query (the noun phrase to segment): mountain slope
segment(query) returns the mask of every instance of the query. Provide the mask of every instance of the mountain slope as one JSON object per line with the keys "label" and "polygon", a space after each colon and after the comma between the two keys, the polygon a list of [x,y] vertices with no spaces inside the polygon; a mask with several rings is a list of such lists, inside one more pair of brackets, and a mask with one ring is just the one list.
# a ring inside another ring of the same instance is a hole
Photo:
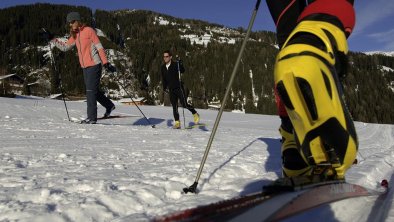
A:
{"label": "mountain slope", "polygon": [[[48,44],[40,38],[38,32],[43,26],[59,37],[65,37],[68,31],[65,27],[64,19],[68,11],[79,11],[88,25],[97,28],[101,40],[107,51],[110,61],[116,65],[118,73],[130,94],[137,97],[145,97],[150,105],[169,104],[169,100],[163,94],[159,68],[162,62],[163,50],[170,49],[183,60],[187,72],[182,76],[190,100],[196,108],[206,108],[210,105],[218,104],[222,99],[245,33],[244,29],[229,29],[220,25],[197,20],[181,19],[150,11],[132,10],[110,11],[97,10],[93,12],[90,8],[65,5],[36,4],[9,8],[0,10],[0,38],[5,40],[0,43],[0,75],[15,73],[26,80],[25,93],[29,93],[28,87],[30,83],[42,82],[41,95],[55,94],[60,92],[59,85],[61,79],[66,93],[71,99],[85,95],[81,68],[79,66],[75,50],[64,53],[54,49],[55,65],[45,56],[48,51],[42,50]],[[385,123],[394,123],[394,112],[392,112],[394,91],[394,57],[380,55],[366,55],[362,53],[350,53],[348,73],[343,82],[345,93],[349,108],[355,120],[366,122]],[[247,113],[276,114],[273,89],[273,73],[275,57],[278,51],[274,33],[266,31],[252,32],[239,67],[231,92],[231,97],[226,104],[226,110],[236,110]],[[104,75],[102,88],[114,98],[125,96],[118,81],[112,77]],[[0,96],[5,90],[3,84],[0,84]]]}

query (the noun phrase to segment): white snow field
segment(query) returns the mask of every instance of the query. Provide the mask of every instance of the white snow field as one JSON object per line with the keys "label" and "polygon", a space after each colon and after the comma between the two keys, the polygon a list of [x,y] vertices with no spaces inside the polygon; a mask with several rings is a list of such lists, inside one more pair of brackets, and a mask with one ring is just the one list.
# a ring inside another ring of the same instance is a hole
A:
{"label": "white snow field", "polygon": [[[0,221],[145,221],[153,219],[154,217],[259,191],[263,185],[279,177],[281,170],[279,122],[278,116],[244,114],[224,112],[198,185],[199,194],[181,194],[182,189],[193,184],[203,156],[218,111],[198,109],[202,121],[207,126],[188,130],[172,130],[172,107],[156,106],[139,106],[156,128],[150,126],[135,106],[126,106],[118,103],[113,115],[130,115],[132,117],[101,120],[95,125],[82,125],[68,121],[63,101],[29,97],[18,98],[0,98]],[[387,179],[392,187],[394,180],[394,126],[356,122],[360,145],[357,164],[349,170],[346,177],[348,182],[362,185],[374,189],[382,179]],[[303,216],[310,218],[324,218],[324,221],[394,221],[393,191],[390,189],[383,202],[377,202],[374,197],[349,199],[318,208],[303,215],[288,220],[296,220]],[[67,102],[68,110],[73,120],[84,118],[86,111],[86,102]],[[187,126],[192,120],[192,115],[188,110],[184,110]],[[99,116],[104,113],[104,108],[99,105]],[[182,108],[178,108],[184,125]]]}

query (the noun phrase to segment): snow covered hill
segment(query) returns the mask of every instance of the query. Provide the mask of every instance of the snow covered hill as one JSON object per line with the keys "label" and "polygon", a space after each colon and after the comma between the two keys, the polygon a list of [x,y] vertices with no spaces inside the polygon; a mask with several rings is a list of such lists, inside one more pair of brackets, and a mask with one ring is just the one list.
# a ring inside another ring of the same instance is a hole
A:
{"label": "snow covered hill", "polygon": [[[224,113],[199,182],[199,194],[181,194],[182,188],[189,186],[193,183],[209,138],[218,111],[211,110],[198,110],[201,116],[201,122],[207,126],[188,130],[172,130],[172,112],[170,107],[156,106],[140,106],[142,110],[156,128],[151,128],[136,107],[118,104],[114,114],[131,116],[126,118],[101,120],[98,125],[82,125],[69,122],[62,101],[29,97],[12,99],[0,97],[0,221],[124,221],[149,220],[153,217],[258,191],[263,185],[280,176],[280,140],[278,130],[279,120],[277,116],[258,115],[235,113]],[[364,185],[369,188],[374,188],[384,177],[392,185],[394,181],[394,126],[356,122],[356,126],[359,136],[360,148],[358,156],[358,164],[348,171],[347,178],[348,182]],[[353,199],[339,202],[314,211],[309,217],[324,217],[326,221],[367,221],[375,205],[375,199]],[[67,102],[70,116],[77,119],[85,117],[86,107],[85,102]],[[393,191],[387,194],[382,220],[394,221]],[[192,115],[185,109],[186,124],[192,121]],[[104,109],[99,107],[99,114],[104,113]]]}
{"label": "snow covered hill", "polygon": [[373,55],[378,54],[388,56],[394,56],[394,51],[390,52],[376,51],[372,51],[370,52],[365,52],[365,54],[369,55]]}

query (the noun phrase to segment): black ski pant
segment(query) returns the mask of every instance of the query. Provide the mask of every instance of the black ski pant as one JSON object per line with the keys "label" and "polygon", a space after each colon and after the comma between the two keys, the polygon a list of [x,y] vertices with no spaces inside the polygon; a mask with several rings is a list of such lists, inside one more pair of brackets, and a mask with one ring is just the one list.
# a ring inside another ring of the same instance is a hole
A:
{"label": "black ski pant", "polygon": [[99,88],[102,70],[101,64],[99,64],[94,66],[85,68],[83,69],[84,79],[86,89],[87,103],[87,118],[91,120],[97,120],[97,102],[98,102],[107,109],[109,109],[114,106],[114,105],[111,100],[107,98],[104,94]]}
{"label": "black ski pant", "polygon": [[175,89],[171,89],[170,92],[170,101],[172,105],[173,111],[173,113],[175,121],[179,121],[178,103],[178,99],[180,101],[183,107],[187,109],[193,114],[197,113],[195,109],[189,104],[187,102],[183,92],[181,88],[177,88]]}

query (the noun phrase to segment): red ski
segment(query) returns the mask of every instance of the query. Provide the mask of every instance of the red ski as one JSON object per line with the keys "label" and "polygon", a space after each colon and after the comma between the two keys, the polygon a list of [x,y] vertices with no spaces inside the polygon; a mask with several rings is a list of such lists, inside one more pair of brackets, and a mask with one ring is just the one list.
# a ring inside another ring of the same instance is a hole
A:
{"label": "red ski", "polygon": [[227,221],[231,220],[236,221],[278,221],[319,206],[341,200],[351,198],[367,196],[377,196],[387,193],[388,187],[383,186],[376,190],[369,189],[356,184],[352,184],[341,181],[330,181],[298,188],[291,191],[284,190],[269,194],[262,192],[252,194],[245,196],[219,202],[182,211],[156,218],[152,221],[162,222],[167,221]]}

